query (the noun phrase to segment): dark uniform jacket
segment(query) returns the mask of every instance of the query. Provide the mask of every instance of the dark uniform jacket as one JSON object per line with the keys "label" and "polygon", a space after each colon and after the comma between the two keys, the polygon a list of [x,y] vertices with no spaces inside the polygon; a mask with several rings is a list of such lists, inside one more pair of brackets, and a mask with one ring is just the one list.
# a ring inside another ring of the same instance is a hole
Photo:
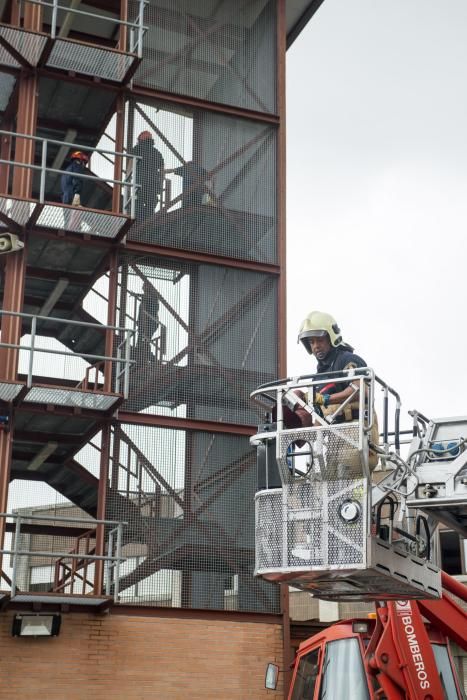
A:
{"label": "dark uniform jacket", "polygon": [[[327,373],[336,372],[354,368],[367,367],[366,362],[359,356],[353,352],[353,348],[344,345],[333,348],[323,360],[318,361],[317,372],[325,378]],[[330,374],[329,379],[329,383],[322,385],[319,389],[319,393],[324,394],[334,394],[343,391],[348,385],[348,383],[341,383],[334,377]],[[336,422],[341,422],[346,419],[343,415],[337,417]],[[351,417],[358,418],[358,410],[356,415]],[[356,410],[352,405],[352,411]]]}
{"label": "dark uniform jacket", "polygon": [[84,179],[79,177],[75,177],[73,173],[85,173],[86,169],[85,165],[79,160],[73,159],[66,169],[65,173],[61,177],[62,204],[72,204],[73,197],[77,194],[81,195],[84,183]]}

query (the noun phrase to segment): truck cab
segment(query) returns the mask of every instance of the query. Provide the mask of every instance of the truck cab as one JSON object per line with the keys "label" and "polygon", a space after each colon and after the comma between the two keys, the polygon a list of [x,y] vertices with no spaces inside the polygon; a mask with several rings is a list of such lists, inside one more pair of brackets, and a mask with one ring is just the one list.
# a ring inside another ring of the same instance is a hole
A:
{"label": "truck cab", "polygon": [[[367,651],[377,623],[374,619],[360,620],[353,619],[336,623],[301,644],[294,663],[292,680],[288,700],[328,700],[340,698],[351,700],[405,700],[413,696],[399,690],[390,695],[385,693],[378,679],[381,671],[374,669]],[[457,671],[451,655],[446,637],[430,625],[426,627],[444,694],[443,700],[461,700],[465,697],[460,687]],[[439,700],[433,696],[427,695],[435,700]]]}

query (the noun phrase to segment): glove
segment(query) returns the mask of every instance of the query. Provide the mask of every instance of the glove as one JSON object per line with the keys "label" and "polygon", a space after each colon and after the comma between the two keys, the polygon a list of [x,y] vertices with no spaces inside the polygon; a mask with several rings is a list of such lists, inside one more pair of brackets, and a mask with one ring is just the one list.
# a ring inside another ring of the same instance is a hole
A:
{"label": "glove", "polygon": [[292,412],[296,410],[299,404],[298,403],[297,398],[304,401],[306,397],[302,391],[298,390],[293,391],[289,390],[284,394],[283,401],[284,405],[292,411]]}
{"label": "glove", "polygon": [[73,206],[80,207],[81,205],[80,199],[80,195],[79,194],[75,194],[73,197],[72,204]]}
{"label": "glove", "polygon": [[330,398],[330,394],[326,393],[322,394],[321,393],[317,393],[314,398],[314,403],[316,406],[320,406],[327,407],[329,404]]}

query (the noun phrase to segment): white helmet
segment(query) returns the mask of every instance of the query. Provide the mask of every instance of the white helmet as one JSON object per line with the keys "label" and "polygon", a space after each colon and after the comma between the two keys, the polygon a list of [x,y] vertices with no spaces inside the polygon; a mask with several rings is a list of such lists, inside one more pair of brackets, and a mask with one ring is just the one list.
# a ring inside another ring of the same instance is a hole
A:
{"label": "white helmet", "polygon": [[313,311],[307,315],[302,323],[299,332],[298,341],[302,343],[309,354],[312,354],[311,347],[308,339],[312,337],[322,337],[327,334],[332,346],[336,347],[340,345],[344,345],[342,338],[340,329],[335,319],[329,314],[325,312]]}

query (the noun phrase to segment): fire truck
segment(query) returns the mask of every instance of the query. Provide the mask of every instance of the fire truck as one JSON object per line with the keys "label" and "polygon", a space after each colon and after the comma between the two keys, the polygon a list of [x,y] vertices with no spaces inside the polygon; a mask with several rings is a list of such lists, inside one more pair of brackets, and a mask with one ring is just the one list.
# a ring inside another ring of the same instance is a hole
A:
{"label": "fire truck", "polygon": [[[467,601],[467,587],[441,571],[438,530],[441,523],[467,538],[467,417],[430,420],[417,411],[410,411],[411,427],[407,432],[400,429],[401,402],[399,394],[367,367],[337,373],[290,378],[259,387],[251,396],[265,409],[265,420],[251,440],[257,449],[258,481],[255,508],[256,575],[270,581],[285,583],[321,599],[333,601],[374,601],[375,612],[371,619],[339,621],[300,645],[295,661],[288,700],[449,700],[463,697],[449,649],[449,639],[467,650],[467,617],[462,604]],[[316,393],[332,380],[342,390],[350,385],[351,393],[333,412],[324,415],[315,401]],[[274,687],[277,668],[268,668],[267,687]]]}

